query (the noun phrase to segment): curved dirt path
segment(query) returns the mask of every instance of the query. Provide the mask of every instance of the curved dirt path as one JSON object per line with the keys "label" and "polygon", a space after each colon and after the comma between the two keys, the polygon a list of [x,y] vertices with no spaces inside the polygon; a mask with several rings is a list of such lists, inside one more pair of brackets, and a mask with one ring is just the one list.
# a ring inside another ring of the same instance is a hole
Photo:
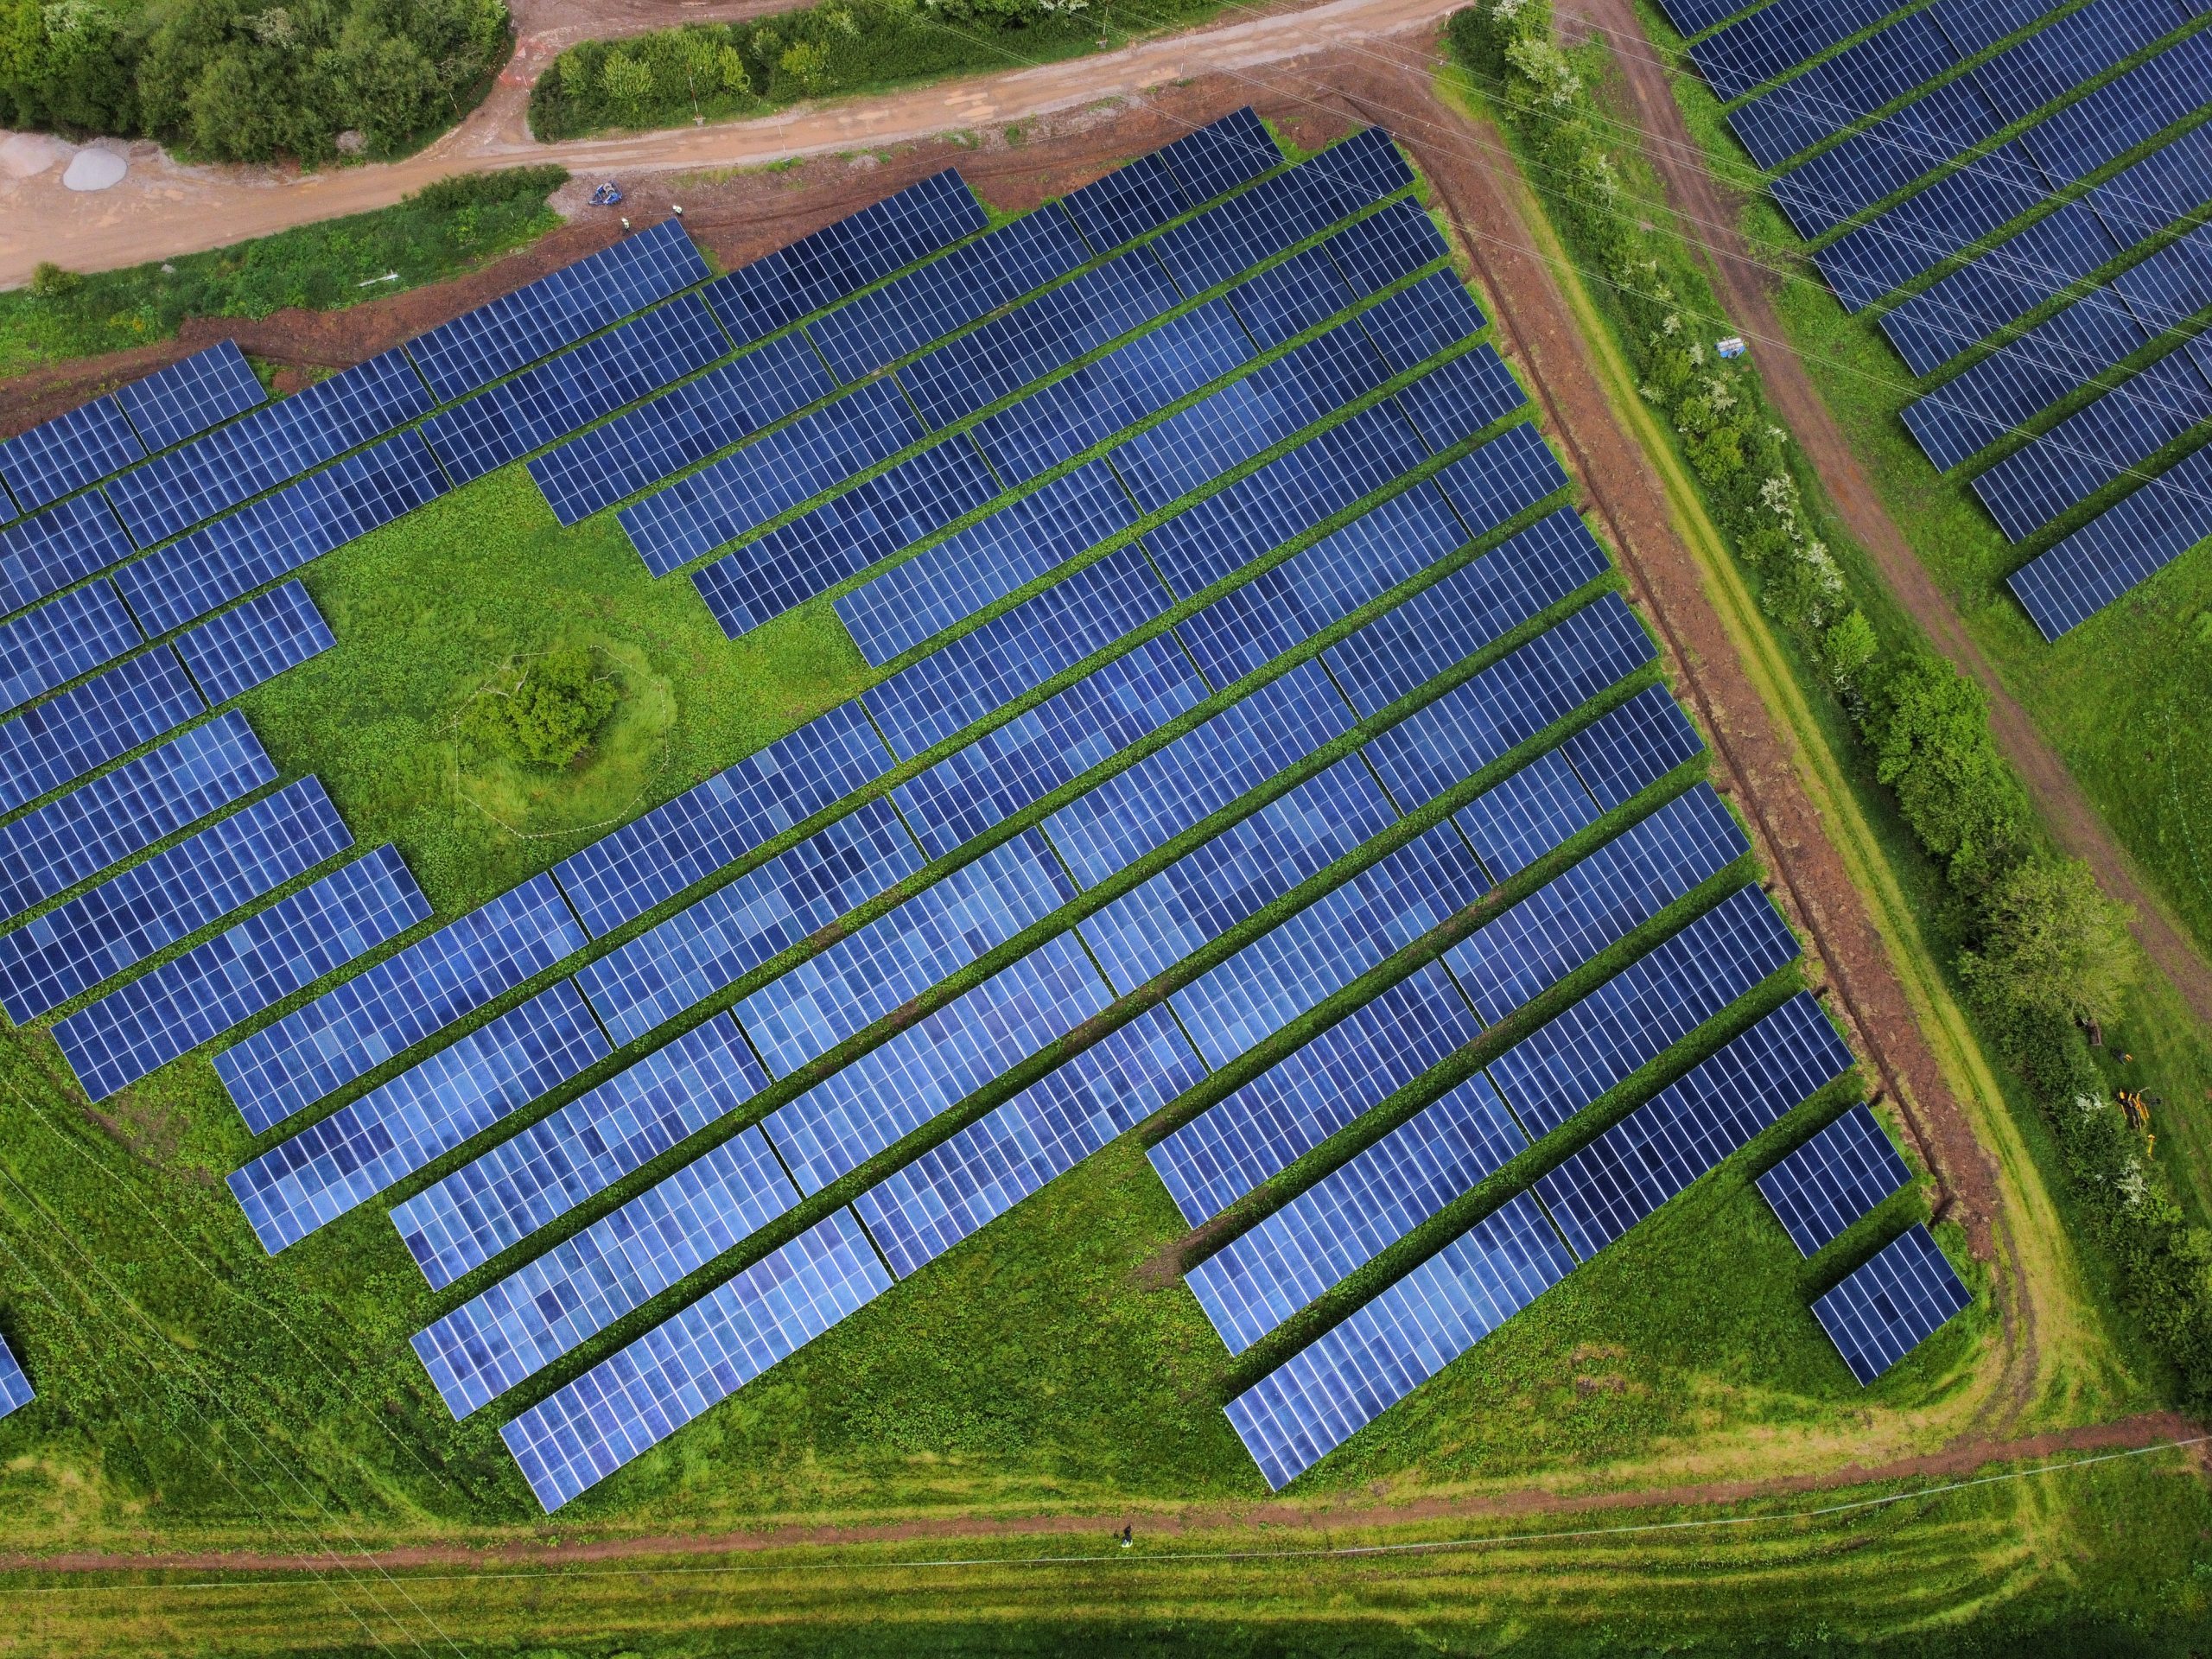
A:
{"label": "curved dirt path", "polygon": [[[149,143],[131,146],[132,174],[116,188],[90,195],[63,190],[59,167],[21,181],[0,175],[0,289],[24,284],[41,260],[86,272],[217,247],[315,220],[382,207],[445,175],[555,161],[585,176],[751,167],[798,156],[861,149],[1062,111],[1109,99],[1133,99],[1151,87],[1212,73],[1235,73],[1344,41],[1395,31],[1445,16],[1454,0],[1325,0],[1322,3],[1143,41],[1112,53],[931,85],[887,97],[804,105],[743,122],[546,145],[531,141],[521,122],[530,81],[566,38],[599,28],[573,22],[524,37],[495,92],[455,130],[408,160],[302,175],[285,168],[184,166]],[[735,0],[683,14],[683,17],[734,16],[772,9],[767,1]],[[632,0],[622,14],[659,21],[649,0]]]}
{"label": "curved dirt path", "polygon": [[1737,231],[1740,199],[1707,169],[1672,94],[1667,73],[1628,0],[1567,0],[1560,13],[1624,43],[1612,55],[1625,78],[1638,122],[1652,140],[1643,148],[1678,209],[1682,230],[1701,247],[1732,327],[1758,343],[1762,383],[1819,474],[1842,522],[1874,562],[1896,598],[1948,660],[1981,685],[1987,696],[1993,734],[2065,853],[2088,862],[2107,894],[2135,910],[2134,936],[2202,1020],[2212,1025],[2212,967],[2174,921],[2090,799],[1963,626],[1955,607],[1901,532],[1789,341],[1770,303],[1774,273],[1758,260]]}

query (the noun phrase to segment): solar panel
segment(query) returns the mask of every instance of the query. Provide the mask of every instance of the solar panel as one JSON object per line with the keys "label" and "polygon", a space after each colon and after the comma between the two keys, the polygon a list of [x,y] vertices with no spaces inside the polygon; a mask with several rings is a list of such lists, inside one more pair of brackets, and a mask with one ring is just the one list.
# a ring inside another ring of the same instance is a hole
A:
{"label": "solar panel", "polygon": [[445,1027],[476,1011],[582,947],[585,942],[550,876],[541,874],[453,921],[213,1057],[215,1069],[251,1130],[258,1135],[362,1076]]}
{"label": "solar panel", "polygon": [[3,1341],[0,1341],[0,1417],[3,1417],[29,1403],[35,1396],[31,1385],[13,1353]]}
{"label": "solar panel", "polygon": [[1154,152],[1137,158],[1063,198],[1059,205],[1094,253],[1103,253],[1119,247],[1188,212],[1192,204],[1160,153]]}
{"label": "solar panel", "polygon": [[2162,334],[2181,324],[2212,299],[2212,225],[2200,226],[2141,262],[2112,277],[2111,288],[2123,297],[2124,308],[2152,334]]}
{"label": "solar panel", "polygon": [[1770,193],[1802,237],[1815,238],[1900,190],[1914,180],[1993,136],[2006,124],[1969,76],[1942,84],[1773,181]]}
{"label": "solar panel", "polygon": [[912,456],[695,573],[695,586],[726,634],[733,639],[818,595],[984,505],[1001,492],[990,468],[967,440],[957,438]]}
{"label": "solar panel", "polygon": [[720,278],[705,293],[730,335],[742,344],[760,340],[988,226],[988,220],[956,169],[947,168]]}
{"label": "solar panel", "polygon": [[1745,7],[1737,0],[1664,0],[1663,10],[1670,23],[1684,36],[1698,34],[1744,10]]}
{"label": "solar panel", "polygon": [[567,526],[674,474],[832,393],[836,385],[804,337],[795,333],[767,342],[529,461],[527,469],[561,523]]}
{"label": "solar panel", "polygon": [[12,917],[275,779],[276,771],[241,715],[231,710],[0,828],[0,914]]}
{"label": "solar panel", "polygon": [[1938,0],[1929,11],[1963,55],[1976,55],[2012,34],[2044,18],[2052,9],[2049,0]]}
{"label": "solar panel", "polygon": [[126,661],[70,690],[41,702],[0,726],[0,811],[10,811],[97,768],[205,712],[205,706],[170,651],[158,648]]}
{"label": "solar panel", "polygon": [[864,699],[893,752],[904,759],[914,758],[1167,611],[1172,598],[1161,587],[1140,544],[1132,543],[1093,563],[870,690]]}
{"label": "solar panel", "polygon": [[411,430],[396,436],[220,518],[118,570],[115,578],[134,611],[157,634],[181,626],[433,500],[448,488],[435,460]]}
{"label": "solar panel", "polygon": [[1948,469],[2005,435],[2044,409],[2147,344],[2150,337],[2113,289],[2099,287],[1903,410],[1901,418],[1936,467]]}
{"label": "solar panel", "polygon": [[1478,1073],[1340,1166],[1185,1274],[1186,1282],[1230,1352],[1236,1355],[1505,1165],[1526,1143],[1495,1091]]}
{"label": "solar panel", "polygon": [[917,1157],[857,1197],[853,1206],[896,1274],[903,1279],[1147,1117],[1203,1077],[1205,1071],[1165,1010],[1154,1007],[1089,1046],[1000,1108]]}
{"label": "solar panel", "polygon": [[1135,524],[1137,517],[1103,459],[1090,462],[892,568],[834,601],[838,613],[869,663],[880,667],[1046,574],[1081,551]]}
{"label": "solar panel", "polygon": [[52,600],[0,627],[0,712],[13,709],[109,662],[143,640],[111,582],[100,580]]}
{"label": "solar panel", "polygon": [[590,936],[600,938],[882,776],[893,761],[856,700],[843,703],[571,855],[552,871]]}
{"label": "solar panel", "polygon": [[2120,248],[2088,204],[2071,202],[1882,315],[1878,323],[1916,374],[1928,374],[1962,349],[2042,305],[2120,252]]}
{"label": "solar panel", "polygon": [[226,339],[120,389],[115,396],[149,452],[168,448],[261,404],[267,394],[234,340]]}
{"label": "solar panel", "polygon": [[334,637],[301,583],[295,581],[260,595],[188,632],[175,641],[175,649],[213,705],[219,705],[335,645]]}
{"label": "solar panel", "polygon": [[1427,213],[1414,200],[1401,200],[1390,203],[1332,235],[1324,245],[1354,293],[1363,297],[1373,295],[1427,266],[1449,257],[1449,248]]}
{"label": "solar panel", "polygon": [[410,340],[405,350],[442,403],[449,401],[511,373],[687,287],[706,281],[710,273],[678,220],[671,218]]}
{"label": "solar panel", "polygon": [[798,1197],[756,1128],[728,1141],[438,1320],[412,1338],[416,1352],[456,1421],[465,1417],[701,1268],[792,1206]]}
{"label": "solar panel", "polygon": [[1495,883],[1507,880],[1592,823],[1601,816],[1564,755],[1556,750],[1542,754],[1486,790],[1452,815]]}
{"label": "solar panel", "polygon": [[33,603],[128,556],[133,550],[99,492],[82,494],[0,531],[0,607],[10,613]]}
{"label": "solar panel", "polygon": [[782,1077],[1040,920],[1074,895],[1039,836],[1025,831],[753,993],[738,1006],[737,1017],[772,1074]]}
{"label": "solar panel", "polygon": [[1591,854],[1454,946],[1445,957],[1479,1013],[1492,1025],[1747,854],[1750,843],[1708,785],[1700,783]]}
{"label": "solar panel", "polygon": [[1850,1069],[1853,1060],[1810,995],[1801,992],[1538,1180],[1535,1187],[1576,1253],[1585,1260],[1592,1255]]}
{"label": "solar panel", "polygon": [[378,439],[430,410],[433,401],[401,350],[394,347],[121,475],[105,492],[117,513],[139,545],[149,546],[279,486],[351,449]]}
{"label": "solar panel", "polygon": [[1703,744],[1694,728],[1663,686],[1649,686],[1618,709],[1566,741],[1561,748],[1600,807],[1608,812],[1624,804],[1652,783],[1703,753]]}
{"label": "solar panel", "polygon": [[1393,370],[1406,372],[1488,327],[1488,319],[1454,275],[1447,270],[1433,273],[1362,314],[1360,322]]}
{"label": "solar panel", "polygon": [[2106,226],[2117,247],[2132,247],[2196,212],[2212,193],[2206,181],[2212,169],[2212,132],[2200,126],[2159,147],[2088,192],[2082,202]]}
{"label": "solar panel", "polygon": [[1446,825],[1440,823],[1264,933],[1215,968],[1173,993],[1171,1001],[1196,1046],[1212,1065],[1225,1064],[1344,988],[1362,974],[1445,923],[1488,890],[1489,881],[1462,840]]}
{"label": "solar panel", "polygon": [[1924,11],[1908,15],[1726,114],[1730,126],[1759,166],[1769,169],[1910,92],[1961,61],[1966,55],[1948,37],[1935,16]]}
{"label": "solar panel", "polygon": [[1799,956],[1791,931],[1757,887],[1741,888],[1490,1063],[1489,1074],[1533,1137],[1548,1135]]}
{"label": "solar panel", "polygon": [[1271,135],[1249,105],[1174,141],[1157,154],[1170,166],[1192,203],[1203,204],[1281,164],[1282,156]]}
{"label": "solar panel", "polygon": [[1155,731],[1207,697],[1207,689],[1171,634],[1147,641],[1006,724],[989,731],[893,791],[899,810],[929,855],[938,858],[999,824]]}
{"label": "solar panel", "polygon": [[1279,346],[1353,304],[1356,296],[1344,283],[1324,244],[1311,247],[1271,268],[1236,283],[1224,300],[1207,303],[1228,306],[1262,351]]}
{"label": "solar panel", "polygon": [[1758,1178],[1756,1184],[1802,1256],[1810,1257],[1832,1243],[1910,1181],[1912,1173],[1866,1104],[1857,1103]]}
{"label": "solar panel", "polygon": [[963,1099],[1101,1012],[1114,999],[1073,934],[1060,934],[770,1114],[763,1128],[803,1192],[814,1194],[957,1105]]}
{"label": "solar panel", "polygon": [[1518,382],[1486,342],[1422,375],[1393,395],[1405,414],[1438,454],[1463,440],[1473,436],[1524,406],[1525,398]]}
{"label": "solar panel", "polygon": [[1916,1224],[1814,1304],[1815,1314],[1862,1387],[1872,1383],[1972,1302],[1971,1296],[1924,1225]]}
{"label": "solar panel", "polygon": [[430,909],[395,849],[387,845],[330,874],[62,1020],[54,1029],[62,1053],[90,1098],[101,1100],[423,919]]}
{"label": "solar panel", "polygon": [[2089,4],[2051,21],[1971,73],[2008,122],[2024,119],[2145,48],[2177,28],[2177,8],[2167,0],[2091,0]]}
{"label": "solar panel", "polygon": [[226,1179],[264,1250],[277,1254],[606,1058],[611,1051],[571,982],[562,981],[273,1147]]}
{"label": "solar panel", "polygon": [[5,935],[0,935],[0,1001],[13,1023],[22,1026],[300,875],[350,847],[353,839],[316,779],[308,777],[283,788]]}
{"label": "solar panel", "polygon": [[143,458],[144,449],[113,396],[105,396],[0,442],[0,470],[17,505],[25,512],[33,512]]}
{"label": "solar panel", "polygon": [[445,1287],[734,1110],[766,1085],[766,1079],[733,1021],[721,1016],[706,1021],[396,1207],[391,1214],[404,1243],[434,1290]]}
{"label": "solar panel", "polygon": [[842,1209],[503,1427],[500,1433],[534,1493],[549,1513],[659,1441],[875,1296],[893,1283],[857,1223]]}
{"label": "solar panel", "polygon": [[700,296],[688,293],[435,416],[423,425],[423,435],[455,482],[467,482],[567,435],[708,365],[729,350],[729,343]]}
{"label": "solar panel", "polygon": [[1689,57],[1721,100],[1729,101],[1883,20],[1894,9],[1888,0],[1776,0],[1689,47]]}
{"label": "solar panel", "polygon": [[1566,1276],[1573,1265],[1529,1195],[1519,1193],[1415,1270],[1228,1403],[1224,1412],[1273,1490],[1279,1490]]}
{"label": "solar panel", "polygon": [[2051,188],[2024,141],[2016,140],[1976,159],[1828,245],[1814,257],[1847,309],[1855,311],[1906,283],[2045,200]]}
{"label": "solar panel", "polygon": [[582,969],[577,982],[617,1044],[627,1044],[690,1007],[721,991],[859,906],[918,871],[926,861],[889,803],[879,798]]}
{"label": "solar panel", "polygon": [[2212,533],[2212,450],[2201,450],[2124,499],[2006,578],[2008,585],[2047,639],[2055,641],[2111,601],[2182,556]]}
{"label": "solar panel", "polygon": [[2162,52],[2041,122],[2033,130],[2033,143],[2046,171],[2061,187],[2075,182],[2135,148],[2156,132],[2190,115],[2212,97],[2212,42],[2200,32]]}

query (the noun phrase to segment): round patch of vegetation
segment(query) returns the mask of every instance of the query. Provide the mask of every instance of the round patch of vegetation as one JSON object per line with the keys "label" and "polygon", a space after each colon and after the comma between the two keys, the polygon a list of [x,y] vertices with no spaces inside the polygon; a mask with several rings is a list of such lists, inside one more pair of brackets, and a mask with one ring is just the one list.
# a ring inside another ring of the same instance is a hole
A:
{"label": "round patch of vegetation", "polygon": [[518,836],[556,835],[606,825],[630,816],[665,761],[667,738],[677,708],[671,687],[636,648],[601,641],[592,645],[565,645],[524,661],[510,662],[466,702],[457,721],[456,780],[461,795],[502,827]]}
{"label": "round patch of vegetation", "polygon": [[524,667],[510,686],[488,688],[471,701],[462,716],[463,735],[498,755],[542,766],[565,766],[577,760],[613,711],[620,697],[612,676],[600,674],[588,647],[565,645],[554,648]]}

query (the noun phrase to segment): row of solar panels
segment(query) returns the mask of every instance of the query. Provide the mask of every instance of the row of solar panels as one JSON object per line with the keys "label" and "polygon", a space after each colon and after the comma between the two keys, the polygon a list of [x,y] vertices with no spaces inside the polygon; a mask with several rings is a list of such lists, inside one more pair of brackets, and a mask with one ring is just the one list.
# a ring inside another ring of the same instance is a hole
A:
{"label": "row of solar panels", "polygon": [[0,1340],[0,1417],[3,1417],[29,1403],[35,1396],[31,1384],[13,1352],[3,1340]]}

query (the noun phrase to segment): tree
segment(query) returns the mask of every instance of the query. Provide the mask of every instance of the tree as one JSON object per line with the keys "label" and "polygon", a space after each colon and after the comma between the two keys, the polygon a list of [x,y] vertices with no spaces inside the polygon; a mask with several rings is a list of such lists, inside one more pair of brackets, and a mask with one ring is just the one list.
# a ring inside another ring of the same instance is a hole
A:
{"label": "tree", "polygon": [[1992,882],[1981,901],[1980,946],[1961,957],[1961,972],[1977,997],[2062,1020],[2103,1021],[2116,1019],[2137,969],[2127,927],[2133,912],[2104,897],[2087,864],[2044,853],[2022,861]]}
{"label": "tree", "polygon": [[462,721],[465,734],[505,755],[539,766],[562,766],[577,759],[612,712],[619,698],[611,680],[594,677],[592,652],[582,646],[553,648],[531,665],[512,691],[480,696],[469,705]]}
{"label": "tree", "polygon": [[619,50],[608,55],[601,67],[601,87],[612,105],[632,115],[642,113],[653,94],[653,78],[646,65]]}
{"label": "tree", "polygon": [[1875,756],[1878,779],[1895,790],[1901,810],[1924,846],[1950,864],[1954,880],[1980,880],[2001,868],[2019,849],[2026,810],[2017,784],[1989,735],[1984,696],[1980,689],[1939,659],[1923,652],[1899,658],[1866,687],[1867,706],[1861,727]]}

